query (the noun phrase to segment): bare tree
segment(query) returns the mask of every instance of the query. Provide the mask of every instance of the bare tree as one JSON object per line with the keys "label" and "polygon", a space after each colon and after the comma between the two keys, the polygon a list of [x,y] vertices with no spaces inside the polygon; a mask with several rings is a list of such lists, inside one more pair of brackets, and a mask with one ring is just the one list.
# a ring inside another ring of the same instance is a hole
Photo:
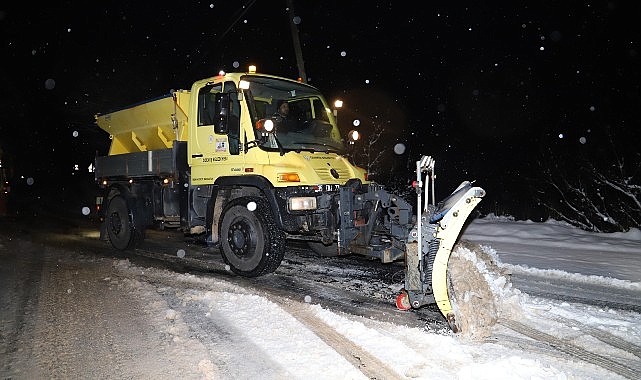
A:
{"label": "bare tree", "polygon": [[411,185],[412,179],[412,175],[415,171],[415,161],[407,151],[400,154],[395,153],[394,147],[397,143],[396,138],[389,138],[386,126],[382,123],[372,121],[371,131],[366,132],[363,140],[356,142],[350,155],[355,164],[367,170],[369,179],[385,186],[387,190],[392,192],[402,197],[411,203],[415,200],[415,190]]}
{"label": "bare tree", "polygon": [[538,199],[549,210],[552,217],[562,220],[586,230],[604,232],[627,231],[631,228],[641,228],[641,154],[637,153],[620,156],[612,148],[609,160],[599,160],[594,157],[582,157],[565,153],[556,153],[548,148],[547,159],[539,162],[541,169],[541,181],[535,185]]}
{"label": "bare tree", "polygon": [[357,141],[353,150],[352,155],[355,164],[366,169],[370,177],[376,177],[381,169],[381,165],[384,159],[386,149],[381,138],[385,131],[385,127],[380,123],[373,122],[372,123],[372,128],[361,141]]}

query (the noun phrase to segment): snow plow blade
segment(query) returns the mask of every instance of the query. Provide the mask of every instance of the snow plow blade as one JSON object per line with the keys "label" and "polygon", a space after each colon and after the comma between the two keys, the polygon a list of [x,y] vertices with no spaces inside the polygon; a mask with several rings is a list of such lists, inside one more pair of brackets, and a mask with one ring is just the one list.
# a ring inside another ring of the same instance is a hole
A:
{"label": "snow plow blade", "polygon": [[[456,321],[448,289],[448,264],[451,252],[469,216],[485,194],[482,188],[473,186],[471,182],[463,182],[452,194],[435,206],[426,204],[422,213],[418,217],[420,224],[412,234],[410,241],[406,246],[405,267],[405,288],[396,301],[397,307],[401,309],[418,308],[427,304],[435,303],[454,331],[458,332]],[[421,188],[417,189],[418,199],[418,205],[421,205],[422,181],[418,180],[418,184]],[[430,172],[430,167],[421,170]]]}

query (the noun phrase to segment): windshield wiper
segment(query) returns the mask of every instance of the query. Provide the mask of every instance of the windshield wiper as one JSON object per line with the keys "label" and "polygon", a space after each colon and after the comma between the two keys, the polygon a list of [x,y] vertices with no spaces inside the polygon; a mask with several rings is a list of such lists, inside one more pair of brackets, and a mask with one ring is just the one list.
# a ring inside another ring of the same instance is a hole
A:
{"label": "windshield wiper", "polygon": [[272,135],[273,135],[274,139],[279,150],[280,156],[286,155],[285,154],[286,152],[283,146],[277,136],[277,133],[274,132]]}
{"label": "windshield wiper", "polygon": [[[323,152],[328,153],[333,152],[339,154],[340,154],[340,150],[335,148],[333,148],[325,144],[318,143],[300,142],[295,142],[291,144],[294,145],[298,145],[300,144],[302,146],[295,149],[296,152],[304,151],[317,152]],[[325,149],[316,149],[309,146],[310,145],[315,145],[323,147]]]}

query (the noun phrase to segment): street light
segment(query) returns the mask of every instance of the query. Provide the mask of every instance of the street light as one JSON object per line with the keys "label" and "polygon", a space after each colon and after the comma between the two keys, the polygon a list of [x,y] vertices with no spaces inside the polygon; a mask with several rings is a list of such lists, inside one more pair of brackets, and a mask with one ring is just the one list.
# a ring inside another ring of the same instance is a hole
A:
{"label": "street light", "polygon": [[333,114],[336,120],[337,127],[339,125],[338,120],[338,109],[342,107],[343,105],[343,101],[339,99],[336,99],[334,103],[334,107]]}

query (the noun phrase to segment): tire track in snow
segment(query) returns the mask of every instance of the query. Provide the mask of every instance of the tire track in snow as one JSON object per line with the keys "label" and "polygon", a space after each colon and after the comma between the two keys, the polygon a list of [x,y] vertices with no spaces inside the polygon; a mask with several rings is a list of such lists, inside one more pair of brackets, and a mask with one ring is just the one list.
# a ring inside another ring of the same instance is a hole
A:
{"label": "tire track in snow", "polygon": [[499,321],[499,324],[508,328],[520,334],[540,342],[546,343],[553,349],[559,351],[568,355],[572,358],[578,359],[601,367],[607,370],[611,371],[629,379],[637,379],[638,375],[641,371],[641,366],[624,364],[604,356],[590,352],[585,349],[573,344],[565,339],[561,339],[522,323],[510,319]]}
{"label": "tire track in snow", "polygon": [[273,302],[277,304],[303,324],[313,332],[323,341],[358,369],[366,376],[370,379],[390,379],[401,378],[402,376],[373,355],[369,353],[339,333],[333,328],[307,310],[305,305],[278,297],[266,296]]}
{"label": "tire track in snow", "polygon": [[576,328],[583,332],[592,336],[604,343],[617,348],[631,353],[640,358],[641,358],[641,347],[631,342],[627,341],[607,332],[594,327],[582,324],[580,322],[559,316],[553,316],[552,319],[565,325]]}

